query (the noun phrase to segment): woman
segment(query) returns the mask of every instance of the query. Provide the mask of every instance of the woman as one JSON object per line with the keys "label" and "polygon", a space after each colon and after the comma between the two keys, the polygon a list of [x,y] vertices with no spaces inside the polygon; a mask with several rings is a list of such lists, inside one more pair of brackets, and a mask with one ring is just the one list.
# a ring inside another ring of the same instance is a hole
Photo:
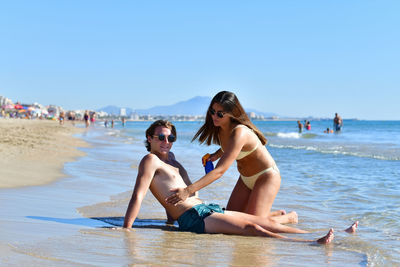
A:
{"label": "woman", "polygon": [[198,138],[200,143],[206,142],[207,146],[213,143],[222,146],[208,158],[212,161],[220,159],[214,170],[210,172],[194,183],[184,188],[178,188],[173,191],[176,192],[165,200],[169,203],[175,204],[186,199],[191,194],[197,191],[218,179],[225,173],[235,160],[237,161],[237,166],[240,176],[232,192],[226,210],[238,211],[264,217],[274,216],[280,223],[297,222],[297,214],[294,212],[285,215],[285,211],[270,212],[274,200],[279,190],[281,181],[280,173],[278,167],[265,146],[267,142],[266,138],[262,134],[249,119],[239,101],[234,93],[226,91],[221,91],[212,100],[209,107],[204,124],[195,135],[192,141]]}

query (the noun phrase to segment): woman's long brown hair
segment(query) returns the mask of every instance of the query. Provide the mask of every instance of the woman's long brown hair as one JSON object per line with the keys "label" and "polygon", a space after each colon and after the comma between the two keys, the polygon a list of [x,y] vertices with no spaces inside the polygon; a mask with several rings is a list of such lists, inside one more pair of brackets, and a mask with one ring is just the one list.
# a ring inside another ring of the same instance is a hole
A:
{"label": "woman's long brown hair", "polygon": [[260,140],[263,145],[267,144],[267,140],[264,136],[251,121],[247,115],[235,94],[231,92],[227,91],[221,91],[215,95],[211,102],[207,111],[205,122],[200,128],[194,136],[192,142],[198,138],[200,143],[206,142],[207,145],[215,144],[220,145],[220,141],[218,135],[220,127],[214,126],[213,121],[211,115],[209,111],[214,103],[217,103],[223,107],[223,110],[231,115],[231,122],[236,122],[236,123],[245,125],[249,128],[254,131],[254,132]]}

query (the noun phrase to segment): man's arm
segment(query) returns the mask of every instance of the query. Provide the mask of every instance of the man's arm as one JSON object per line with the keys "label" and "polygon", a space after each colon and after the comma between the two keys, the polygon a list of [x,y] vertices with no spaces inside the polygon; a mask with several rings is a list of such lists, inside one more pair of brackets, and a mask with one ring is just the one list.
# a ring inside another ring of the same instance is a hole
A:
{"label": "man's arm", "polygon": [[150,186],[152,180],[157,169],[157,161],[156,156],[152,154],[149,154],[144,157],[140,163],[139,168],[138,174],[132,196],[127,209],[125,216],[123,228],[131,228],[138,214],[143,200]]}

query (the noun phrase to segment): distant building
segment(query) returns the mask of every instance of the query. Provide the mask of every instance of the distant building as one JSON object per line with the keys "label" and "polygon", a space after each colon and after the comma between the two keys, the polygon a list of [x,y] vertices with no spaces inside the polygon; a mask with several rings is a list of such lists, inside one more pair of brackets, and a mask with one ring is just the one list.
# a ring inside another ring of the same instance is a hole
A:
{"label": "distant building", "polygon": [[109,116],[109,114],[107,112],[103,111],[98,111],[97,114],[98,118],[103,118]]}
{"label": "distant building", "polygon": [[127,116],[126,112],[126,108],[121,108],[120,111],[120,116],[122,117],[126,117]]}
{"label": "distant building", "polygon": [[140,119],[139,115],[136,113],[131,113],[130,119],[133,120],[137,121],[138,120]]}
{"label": "distant building", "polygon": [[248,115],[250,119],[255,119],[256,117],[256,116],[255,112],[249,112]]}
{"label": "distant building", "polygon": [[12,104],[13,103],[12,100],[2,96],[0,96],[0,106]]}

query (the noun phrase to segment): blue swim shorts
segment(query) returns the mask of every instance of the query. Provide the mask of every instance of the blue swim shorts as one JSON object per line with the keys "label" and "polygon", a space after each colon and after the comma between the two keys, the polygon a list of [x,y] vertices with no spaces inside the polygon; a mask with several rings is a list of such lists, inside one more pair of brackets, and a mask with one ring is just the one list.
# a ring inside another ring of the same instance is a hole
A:
{"label": "blue swim shorts", "polygon": [[223,209],[219,205],[215,204],[209,204],[207,205],[203,203],[197,205],[190,209],[185,212],[178,218],[179,230],[184,231],[188,231],[198,233],[205,233],[205,226],[204,219],[209,216],[214,212],[220,213],[224,213]]}

